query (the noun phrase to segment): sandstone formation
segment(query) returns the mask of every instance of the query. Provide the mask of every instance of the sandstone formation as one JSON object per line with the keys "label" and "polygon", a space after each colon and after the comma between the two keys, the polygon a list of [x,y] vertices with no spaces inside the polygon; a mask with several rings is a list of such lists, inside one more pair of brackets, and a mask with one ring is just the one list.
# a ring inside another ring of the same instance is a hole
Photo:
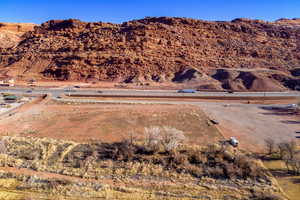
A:
{"label": "sandstone formation", "polygon": [[300,67],[300,27],[297,19],[291,20],[282,19],[275,22],[268,22],[259,20],[237,19],[230,22],[214,22],[182,18],[159,17],[131,21],[120,24],[102,23],[103,22],[88,23],[73,19],[65,20],[52,20],[44,23],[23,35],[22,40],[16,46],[10,45],[10,49],[2,45],[0,49],[0,73],[20,79],[31,77],[42,80],[65,80],[80,81],[93,80],[131,83],[172,82],[185,84],[194,87],[209,89],[265,90],[275,90],[294,89],[300,82],[299,76],[294,71]]}
{"label": "sandstone formation", "polygon": [[6,48],[13,47],[19,43],[22,39],[22,37],[21,36],[26,32],[33,30],[34,24],[26,23],[0,23],[0,48]]}

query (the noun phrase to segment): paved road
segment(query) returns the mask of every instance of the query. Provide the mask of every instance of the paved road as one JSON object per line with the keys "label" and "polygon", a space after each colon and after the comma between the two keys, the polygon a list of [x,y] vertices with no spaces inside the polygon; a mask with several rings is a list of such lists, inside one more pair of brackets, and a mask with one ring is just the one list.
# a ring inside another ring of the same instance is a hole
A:
{"label": "paved road", "polygon": [[19,94],[52,94],[53,97],[57,97],[63,94],[67,94],[90,95],[113,96],[142,96],[149,97],[153,96],[160,97],[166,96],[175,97],[201,97],[205,96],[226,97],[265,97],[263,96],[272,97],[300,97],[300,92],[292,92],[294,91],[288,92],[236,92],[231,94],[224,92],[201,92],[201,91],[194,93],[179,93],[175,90],[139,90],[117,89],[102,89],[100,93],[99,90],[94,89],[71,88],[73,89],[67,88],[64,89],[60,88],[38,88],[30,89],[32,88],[10,87],[11,88],[5,87],[0,88],[0,92]]}

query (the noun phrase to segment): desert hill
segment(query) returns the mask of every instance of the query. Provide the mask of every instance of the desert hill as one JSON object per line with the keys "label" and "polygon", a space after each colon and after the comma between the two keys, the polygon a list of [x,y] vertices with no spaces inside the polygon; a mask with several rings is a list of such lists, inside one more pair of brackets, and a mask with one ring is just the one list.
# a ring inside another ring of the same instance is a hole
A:
{"label": "desert hill", "polygon": [[300,27],[297,19],[291,20],[282,19],[274,22],[268,22],[259,20],[237,19],[230,22],[219,21],[215,22],[181,18],[158,17],[160,18],[148,18],[126,22],[121,24],[104,23],[100,22],[90,23],[73,19],[65,20],[52,20],[44,23],[27,32],[22,36],[22,40],[15,46],[0,45],[0,69],[1,73],[21,79],[32,77],[43,80],[49,79],[78,81],[93,80],[132,83],[173,82],[187,84],[194,87],[213,89],[264,90],[275,90],[294,89],[300,82]]}
{"label": "desert hill", "polygon": [[36,24],[26,23],[0,23],[0,47],[3,48],[7,48],[12,47],[18,44],[22,39],[21,37],[25,32],[32,31],[35,25]]}

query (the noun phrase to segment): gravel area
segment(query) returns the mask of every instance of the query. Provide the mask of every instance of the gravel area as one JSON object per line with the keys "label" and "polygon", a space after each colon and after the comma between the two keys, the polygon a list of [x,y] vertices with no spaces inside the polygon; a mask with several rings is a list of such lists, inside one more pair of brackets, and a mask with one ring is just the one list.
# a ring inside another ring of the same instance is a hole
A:
{"label": "gravel area", "polygon": [[268,138],[273,138],[277,142],[285,141],[295,139],[297,138],[297,132],[300,131],[300,115],[291,114],[290,112],[280,112],[273,110],[269,110],[261,108],[265,105],[241,104],[233,104],[211,103],[199,103],[200,106],[205,113],[211,118],[217,120],[220,124],[219,126],[223,133],[224,137],[229,137],[233,136],[237,138],[240,142],[241,146],[255,151],[256,150],[258,151],[262,149],[264,145],[264,140]]}

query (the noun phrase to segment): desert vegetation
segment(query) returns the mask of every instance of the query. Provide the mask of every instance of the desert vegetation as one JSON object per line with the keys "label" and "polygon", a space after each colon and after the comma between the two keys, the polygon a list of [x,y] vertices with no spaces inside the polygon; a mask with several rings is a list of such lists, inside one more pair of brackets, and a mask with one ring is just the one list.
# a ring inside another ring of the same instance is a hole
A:
{"label": "desert vegetation", "polygon": [[264,159],[275,159],[280,160],[284,162],[287,170],[287,173],[290,173],[296,175],[300,175],[300,151],[298,148],[297,143],[295,140],[280,142],[281,143],[277,143],[272,139],[270,138],[265,140],[266,146],[266,150],[267,154]]}
{"label": "desert vegetation", "polygon": [[[189,199],[195,197],[200,198],[199,193],[205,191],[206,198],[211,198],[218,193],[234,199],[250,198],[255,199],[279,199],[280,192],[261,163],[250,155],[227,144],[212,143],[203,146],[193,145],[187,145],[184,132],[173,127],[167,126],[152,126],[144,128],[144,137],[139,139],[132,136],[119,142],[105,143],[98,141],[92,141],[85,143],[80,143],[44,138],[40,139],[28,137],[12,137],[6,136],[2,138],[0,145],[1,154],[0,159],[1,169],[14,170],[13,172],[0,171],[0,180],[6,178],[17,180],[16,184],[20,190],[45,191],[69,196],[94,197],[105,197],[109,194],[117,194],[137,193],[140,199],[153,195],[150,199],[159,199],[163,197],[170,199]],[[229,192],[233,189],[237,190],[234,198]],[[17,173],[21,170],[30,174]],[[40,176],[31,176],[40,172]],[[117,184],[110,184],[113,179]],[[136,180],[140,180],[139,184],[135,184]],[[176,181],[176,187],[172,183]],[[153,182],[153,186],[148,184]]]}
{"label": "desert vegetation", "polygon": [[300,161],[299,157],[300,155],[299,146],[297,146],[297,141],[293,140],[289,140],[280,142],[276,142],[272,139],[268,139],[265,141],[266,147],[265,145],[266,151],[262,157],[264,164],[277,180],[280,186],[289,197],[292,200],[298,200],[300,193],[300,180],[299,167]]}

